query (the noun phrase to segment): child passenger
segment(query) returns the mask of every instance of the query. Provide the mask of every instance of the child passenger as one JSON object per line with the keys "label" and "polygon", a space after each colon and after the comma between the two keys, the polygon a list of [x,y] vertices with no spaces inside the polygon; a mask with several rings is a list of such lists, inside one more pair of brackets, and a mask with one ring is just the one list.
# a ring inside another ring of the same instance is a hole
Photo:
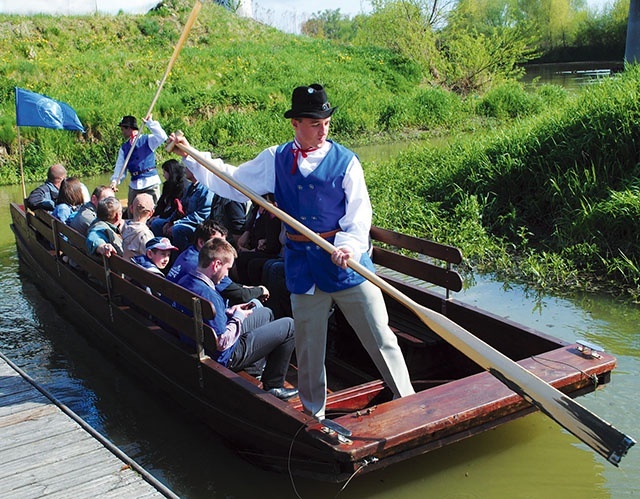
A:
{"label": "child passenger", "polygon": [[169,239],[165,237],[155,237],[146,242],[146,253],[132,258],[133,262],[149,271],[162,277],[166,277],[163,271],[167,266],[171,257],[171,251],[178,250],[178,248],[172,245]]}
{"label": "child passenger", "polygon": [[155,236],[146,224],[154,212],[154,204],[152,196],[147,193],[141,193],[136,195],[130,208],[131,219],[126,220],[122,230],[124,258],[129,261],[134,257],[146,254],[146,243]]}

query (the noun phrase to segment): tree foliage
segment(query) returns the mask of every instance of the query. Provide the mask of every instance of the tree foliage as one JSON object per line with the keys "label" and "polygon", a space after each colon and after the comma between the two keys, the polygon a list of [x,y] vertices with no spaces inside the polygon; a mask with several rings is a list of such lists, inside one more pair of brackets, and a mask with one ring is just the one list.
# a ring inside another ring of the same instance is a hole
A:
{"label": "tree foliage", "polygon": [[337,11],[326,10],[315,15],[303,27],[303,32],[310,36],[367,46],[372,44],[389,49],[418,64],[422,69],[425,81],[461,92],[482,91],[511,78],[517,78],[522,74],[521,65],[534,58],[543,56],[547,60],[576,60],[621,58],[624,51],[629,0],[616,0],[599,11],[590,9],[584,0],[372,0],[373,13],[350,18]]}
{"label": "tree foliage", "polygon": [[350,20],[349,16],[341,13],[339,8],[335,10],[325,10],[321,12],[313,14],[311,18],[302,25],[302,33],[316,38],[325,38],[331,40],[346,42],[352,41],[356,32],[356,24]]}
{"label": "tree foliage", "polygon": [[353,42],[362,45],[370,45],[372,41],[418,63],[429,80],[439,80],[442,63],[441,55],[437,47],[437,38],[433,28],[431,10],[425,11],[425,3],[420,0],[406,0],[394,1],[378,0],[374,5],[375,11],[365,19]]}

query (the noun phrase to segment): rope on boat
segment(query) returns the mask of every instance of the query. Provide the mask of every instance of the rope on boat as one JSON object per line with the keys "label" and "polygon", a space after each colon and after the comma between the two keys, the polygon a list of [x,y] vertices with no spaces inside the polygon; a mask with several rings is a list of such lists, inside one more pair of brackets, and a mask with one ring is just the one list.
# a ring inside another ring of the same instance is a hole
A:
{"label": "rope on boat", "polygon": [[597,389],[598,385],[598,378],[596,374],[590,374],[584,371],[576,366],[566,362],[553,359],[550,359],[539,356],[534,356],[529,357],[534,361],[544,365],[542,361],[564,365],[573,369],[579,372],[592,381],[594,385],[594,389]]}
{"label": "rope on boat", "polygon": [[[296,487],[293,474],[291,468],[291,456],[294,443],[297,437],[303,429],[307,427],[305,423],[297,430],[292,439],[289,448],[287,460],[287,469],[292,487],[297,499],[302,499],[302,497],[299,493]],[[341,488],[333,498],[336,499],[346,488],[354,477],[362,470],[369,465],[379,461],[374,455],[373,457],[364,459],[361,466],[352,473]]]}
{"label": "rope on boat", "polygon": [[299,434],[307,425],[305,424],[301,425],[294,435],[291,441],[289,448],[287,460],[287,468],[290,480],[293,490],[295,494],[298,499],[302,499],[296,488],[294,478],[291,469],[291,459],[292,451],[295,440]]}

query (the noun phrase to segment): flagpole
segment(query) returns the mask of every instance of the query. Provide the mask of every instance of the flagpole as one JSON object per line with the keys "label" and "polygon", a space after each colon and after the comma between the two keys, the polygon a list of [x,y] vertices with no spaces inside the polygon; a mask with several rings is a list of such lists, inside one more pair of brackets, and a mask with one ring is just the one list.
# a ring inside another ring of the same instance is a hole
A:
{"label": "flagpole", "polygon": [[22,148],[21,141],[20,126],[17,126],[18,134],[17,132],[18,142],[19,160],[20,168],[21,182],[22,186],[23,200],[26,200],[26,191],[24,174],[23,165]]}
{"label": "flagpole", "polygon": [[[163,77],[159,85],[155,95],[145,116],[145,120],[150,116],[157,101],[164,85],[184,43],[202,7],[202,0],[196,0],[192,10],[179,39],[175,47]],[[146,124],[144,119],[140,129],[134,138],[130,149],[125,159],[121,169],[117,176],[115,183],[116,187],[122,179],[126,170],[127,166],[136,144]]]}

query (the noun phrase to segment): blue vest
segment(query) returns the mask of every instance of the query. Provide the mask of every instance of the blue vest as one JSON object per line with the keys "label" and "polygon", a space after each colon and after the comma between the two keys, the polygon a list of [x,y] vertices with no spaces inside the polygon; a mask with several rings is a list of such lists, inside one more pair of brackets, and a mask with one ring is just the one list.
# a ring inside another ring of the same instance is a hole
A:
{"label": "blue vest", "polygon": [[[293,160],[292,141],[277,148],[275,159],[275,171],[276,175],[275,200],[279,207],[313,231],[319,233],[332,231],[339,228],[339,220],[344,216],[346,209],[346,198],[342,185],[348,166],[354,156],[353,152],[334,142],[327,155],[313,172],[305,178],[297,169],[292,175]],[[311,242],[295,242],[287,239],[284,253],[286,284],[291,293],[305,293],[314,283],[320,290],[330,293],[346,289],[361,284],[365,279],[350,268],[342,269],[331,262],[330,254]],[[359,262],[370,270],[375,270],[368,254],[364,253]],[[287,233],[297,232],[287,226]],[[334,237],[326,239],[333,244]]]}
{"label": "blue vest", "polygon": [[[191,245],[178,256],[173,265],[167,274],[166,278],[170,281],[176,283],[183,277],[196,269],[198,264],[199,252],[197,248],[193,245]],[[233,283],[227,275],[219,283],[215,285],[216,290],[221,293]]]}
{"label": "blue vest", "polygon": [[[133,179],[149,177],[157,175],[156,166],[156,160],[154,152],[148,145],[148,135],[141,135],[137,141],[133,152],[128,162],[127,167]],[[122,146],[125,159],[131,149],[131,142],[127,141]]]}

